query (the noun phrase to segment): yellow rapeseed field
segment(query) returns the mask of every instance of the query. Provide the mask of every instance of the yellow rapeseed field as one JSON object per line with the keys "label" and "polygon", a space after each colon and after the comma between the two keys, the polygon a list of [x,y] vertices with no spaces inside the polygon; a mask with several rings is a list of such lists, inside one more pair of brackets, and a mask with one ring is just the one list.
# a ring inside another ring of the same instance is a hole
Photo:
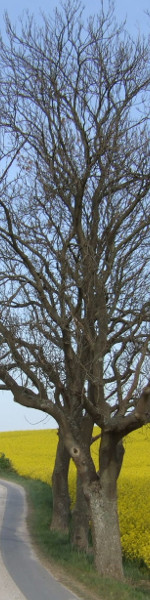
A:
{"label": "yellow rapeseed field", "polygon": [[[149,451],[150,447],[150,427],[146,426],[130,435],[124,440],[125,454],[122,470],[119,478],[118,487],[119,515],[123,550],[126,555],[144,560],[148,567],[150,567],[150,455]],[[0,452],[2,452],[8,457],[19,474],[44,481],[51,484],[51,478],[53,470],[58,439],[57,430],[48,430],[40,431],[24,431],[18,432],[0,433]],[[75,490],[76,470],[74,465],[71,461],[69,473],[69,485],[72,501],[75,499]],[[91,446],[92,456],[98,470],[98,458],[99,440]]]}

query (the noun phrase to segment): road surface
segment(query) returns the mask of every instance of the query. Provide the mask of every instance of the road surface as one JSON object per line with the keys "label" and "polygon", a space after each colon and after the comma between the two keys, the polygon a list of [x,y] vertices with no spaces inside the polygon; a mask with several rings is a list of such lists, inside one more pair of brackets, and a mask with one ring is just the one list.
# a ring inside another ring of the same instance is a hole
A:
{"label": "road surface", "polygon": [[80,600],[74,594],[58,582],[40,562],[37,557],[31,545],[26,524],[26,517],[27,509],[24,489],[20,486],[16,484],[0,480],[0,596],[1,600]]}

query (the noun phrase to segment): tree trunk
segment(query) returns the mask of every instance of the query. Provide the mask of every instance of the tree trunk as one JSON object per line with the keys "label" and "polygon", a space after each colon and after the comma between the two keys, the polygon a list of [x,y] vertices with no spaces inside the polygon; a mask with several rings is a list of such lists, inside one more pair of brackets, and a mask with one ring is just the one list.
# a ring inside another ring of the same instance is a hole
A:
{"label": "tree trunk", "polygon": [[[89,505],[83,491],[82,481],[81,476],[77,472],[76,502],[72,515],[72,532],[71,536],[72,544],[80,550],[87,552],[89,547],[89,522],[90,516],[89,509]],[[82,425],[80,435],[81,444],[85,453],[89,452],[89,448],[91,443],[93,427],[93,421],[89,415],[87,415],[83,418]]]}
{"label": "tree trunk", "polygon": [[68,532],[69,525],[70,505],[70,500],[68,488],[68,474],[70,458],[69,454],[67,450],[64,445],[63,438],[59,429],[59,438],[54,469],[52,477],[53,508],[53,512],[51,525],[51,529],[63,532]]}
{"label": "tree trunk", "polygon": [[76,465],[78,473],[81,477],[84,494],[88,501],[90,510],[90,516],[92,525],[93,545],[96,569],[101,576],[123,579],[122,555],[118,517],[117,496],[117,481],[123,461],[124,450],[120,433],[102,431],[101,435],[100,456],[100,469],[99,474],[96,473],[94,465],[89,452],[89,447],[83,444],[78,443],[70,432],[66,432],[65,439],[65,444]]}
{"label": "tree trunk", "polygon": [[72,544],[80,550],[87,552],[88,550],[89,525],[89,508],[87,500],[83,492],[81,477],[77,474],[77,489],[76,502],[75,507],[72,514],[72,533],[71,538]]}
{"label": "tree trunk", "polygon": [[123,578],[122,558],[120,536],[117,505],[117,480],[121,466],[124,452],[122,443],[117,436],[109,433],[104,433],[102,436],[100,451],[100,473],[99,480],[91,483],[88,494],[92,525],[93,544],[94,548],[95,565],[101,576],[105,576],[119,578]]}

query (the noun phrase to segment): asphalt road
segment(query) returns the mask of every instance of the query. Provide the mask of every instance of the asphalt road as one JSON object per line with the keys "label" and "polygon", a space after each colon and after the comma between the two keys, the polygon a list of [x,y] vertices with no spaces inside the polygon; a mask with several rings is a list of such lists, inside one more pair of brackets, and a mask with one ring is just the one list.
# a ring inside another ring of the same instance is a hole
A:
{"label": "asphalt road", "polygon": [[24,489],[21,486],[0,480],[0,596],[1,600],[80,600],[72,592],[59,583],[39,561],[31,545],[26,524],[26,515],[27,509]]}

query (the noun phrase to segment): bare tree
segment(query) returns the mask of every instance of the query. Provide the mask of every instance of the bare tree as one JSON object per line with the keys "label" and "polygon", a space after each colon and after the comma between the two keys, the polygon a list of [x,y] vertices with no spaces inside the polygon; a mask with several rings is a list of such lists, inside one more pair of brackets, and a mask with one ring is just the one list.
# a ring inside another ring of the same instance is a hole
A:
{"label": "bare tree", "polygon": [[[150,80],[149,67],[149,44],[145,41],[132,41],[123,28],[116,25],[111,4],[105,14],[102,2],[100,15],[84,24],[77,3],[68,3],[61,14],[56,11],[55,20],[43,19],[43,28],[39,30],[28,16],[20,34],[16,32],[7,18],[8,46],[1,41],[0,62],[3,103],[1,114],[1,126],[5,136],[5,155],[2,159],[2,167],[12,155],[14,161],[2,175],[0,207],[1,213],[0,235],[1,239],[0,277],[1,283],[1,317],[0,321],[1,351],[0,376],[3,388],[11,390],[15,401],[44,411],[53,416],[59,425],[66,449],[75,462],[90,510],[92,525],[96,567],[102,575],[123,576],[117,508],[117,480],[122,464],[124,450],[122,439],[129,433],[150,421],[150,390],[147,384],[149,369],[150,312],[149,305],[149,195],[150,177],[149,172],[148,93]],[[85,423],[88,416],[101,428],[100,469],[97,475],[90,453],[90,443],[86,444]]]}

